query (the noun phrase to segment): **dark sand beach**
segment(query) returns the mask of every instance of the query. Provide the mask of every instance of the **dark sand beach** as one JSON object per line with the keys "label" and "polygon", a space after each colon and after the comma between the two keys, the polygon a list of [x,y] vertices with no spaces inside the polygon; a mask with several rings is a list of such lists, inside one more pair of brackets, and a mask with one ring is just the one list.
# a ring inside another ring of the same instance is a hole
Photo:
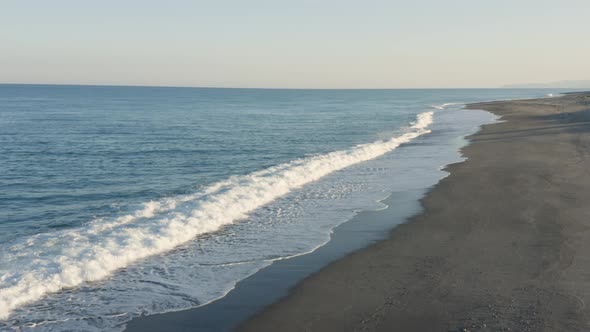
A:
{"label": "dark sand beach", "polygon": [[468,108],[488,110],[500,116],[504,122],[484,126],[480,132],[470,138],[473,143],[462,150],[469,160],[447,167],[451,175],[440,182],[422,201],[424,212],[393,230],[388,239],[334,262],[293,288],[291,294],[241,325],[241,331],[580,331],[590,330],[590,238],[590,93],[579,93],[556,98],[473,104]]}

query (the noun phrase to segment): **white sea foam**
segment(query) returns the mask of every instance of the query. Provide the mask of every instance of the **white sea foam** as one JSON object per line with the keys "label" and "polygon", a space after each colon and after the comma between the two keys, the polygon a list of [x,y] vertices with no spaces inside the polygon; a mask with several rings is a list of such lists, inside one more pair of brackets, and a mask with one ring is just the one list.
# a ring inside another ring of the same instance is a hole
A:
{"label": "white sea foam", "polygon": [[356,146],[351,149],[300,159],[242,176],[235,176],[212,185],[198,193],[145,203],[143,207],[135,212],[112,220],[97,220],[87,227],[64,231],[36,235],[14,245],[7,252],[4,266],[20,267],[9,271],[2,268],[3,274],[0,278],[0,319],[6,319],[14,309],[26,303],[38,300],[47,294],[105,278],[117,270],[149,256],[166,252],[203,234],[215,231],[226,225],[236,222],[254,210],[304,185],[317,180],[324,176],[352,165],[378,157],[395,149],[399,146],[429,132],[428,127],[433,121],[433,112],[426,112],[418,115],[416,122],[411,125],[404,134],[390,139]]}
{"label": "white sea foam", "polygon": [[549,93],[547,94],[546,95],[547,98],[552,98],[564,96],[563,95],[562,93]]}
{"label": "white sea foam", "polygon": [[445,103],[443,104],[439,104],[431,105],[430,107],[434,109],[441,110],[443,110],[450,106],[459,105],[461,105],[461,103]]}

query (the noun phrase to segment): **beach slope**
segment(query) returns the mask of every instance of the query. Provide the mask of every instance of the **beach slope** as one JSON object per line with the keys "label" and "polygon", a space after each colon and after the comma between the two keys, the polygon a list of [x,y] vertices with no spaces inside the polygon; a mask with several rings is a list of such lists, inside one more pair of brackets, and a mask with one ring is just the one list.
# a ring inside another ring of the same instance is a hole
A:
{"label": "beach slope", "polygon": [[446,167],[451,174],[436,185],[422,201],[424,212],[393,230],[388,239],[331,264],[302,282],[287,297],[241,325],[241,331],[498,331],[577,331],[590,329],[590,243],[590,92],[554,98],[471,104],[468,108],[488,110],[500,116],[503,122],[484,126],[480,132],[470,138],[472,143],[462,150],[468,161]]}

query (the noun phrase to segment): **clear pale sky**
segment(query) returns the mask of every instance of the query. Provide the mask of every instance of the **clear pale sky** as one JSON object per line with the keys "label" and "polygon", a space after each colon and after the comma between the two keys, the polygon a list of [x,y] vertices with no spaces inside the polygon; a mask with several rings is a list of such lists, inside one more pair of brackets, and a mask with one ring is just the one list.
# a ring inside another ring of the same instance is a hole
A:
{"label": "clear pale sky", "polygon": [[519,83],[590,79],[590,0],[412,0],[403,1],[291,0],[219,0],[215,1],[151,0],[3,0],[0,4],[0,83],[39,83],[245,87],[328,88],[490,87]]}

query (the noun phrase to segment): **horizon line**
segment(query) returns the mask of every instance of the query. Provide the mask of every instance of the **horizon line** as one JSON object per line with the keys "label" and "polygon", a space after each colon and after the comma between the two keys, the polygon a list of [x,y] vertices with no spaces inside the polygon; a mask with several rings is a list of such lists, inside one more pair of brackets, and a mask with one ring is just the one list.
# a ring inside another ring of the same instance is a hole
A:
{"label": "horizon line", "polygon": [[100,87],[145,88],[167,88],[190,89],[223,89],[246,90],[329,90],[333,91],[336,90],[349,91],[356,90],[483,90],[487,89],[524,90],[556,89],[561,90],[585,91],[589,88],[559,87],[533,87],[519,86],[513,87],[509,85],[494,87],[429,87],[373,88],[365,88],[361,87],[353,88],[317,88],[311,87],[307,88],[297,87],[248,87],[226,86],[187,86],[165,85],[153,85],[99,84],[56,83],[6,83],[0,82],[0,86],[58,86],[67,87]]}
{"label": "horizon line", "polygon": [[419,87],[397,88],[365,88],[361,87],[355,88],[315,88],[311,87],[307,88],[299,87],[249,87],[227,86],[187,86],[165,85],[159,85],[109,84],[88,84],[66,83],[8,83],[0,82],[0,86],[10,85],[37,86],[63,86],[96,87],[125,87],[148,88],[175,88],[198,89],[227,89],[272,90],[441,90],[464,89],[536,89],[534,88],[519,88],[497,87]]}

